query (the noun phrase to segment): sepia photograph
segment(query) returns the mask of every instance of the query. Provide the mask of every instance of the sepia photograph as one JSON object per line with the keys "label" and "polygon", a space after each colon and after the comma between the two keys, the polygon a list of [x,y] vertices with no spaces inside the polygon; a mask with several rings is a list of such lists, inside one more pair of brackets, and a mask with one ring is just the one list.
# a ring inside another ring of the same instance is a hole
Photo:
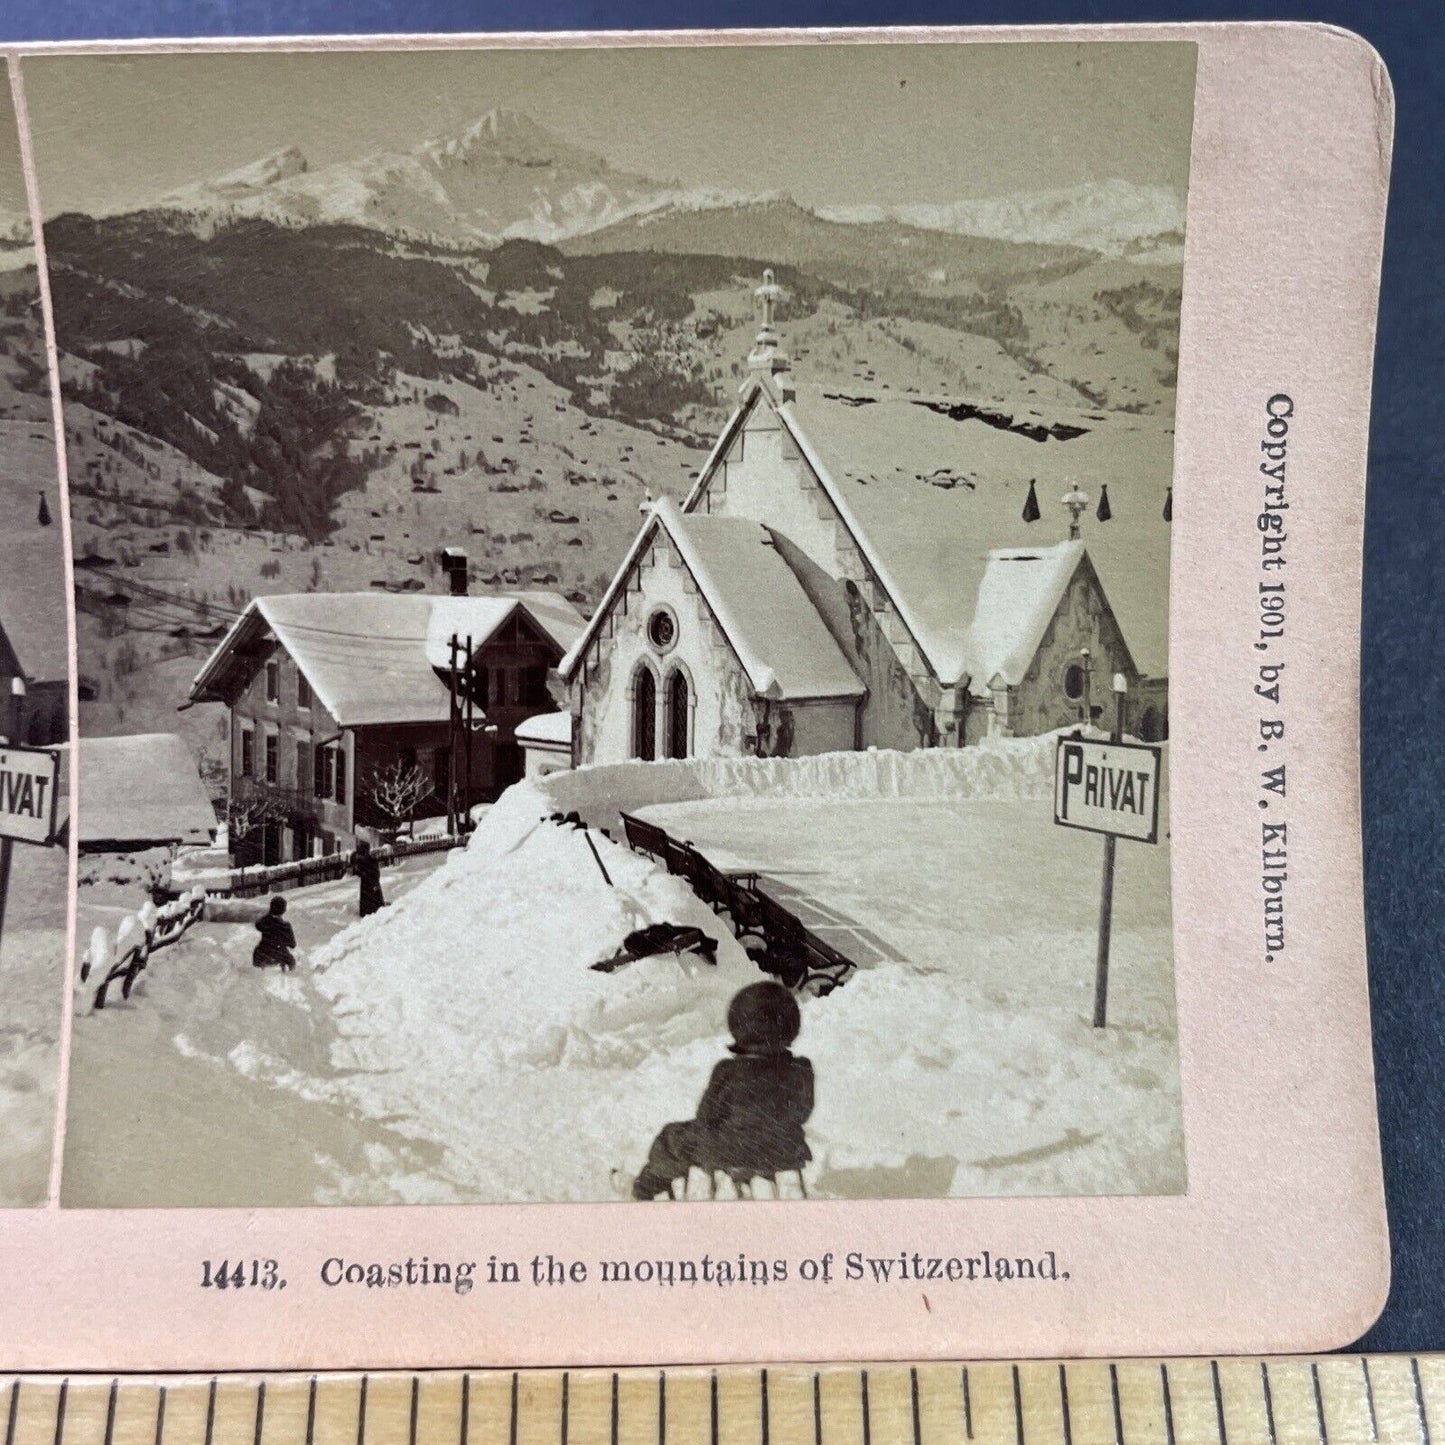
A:
{"label": "sepia photograph", "polygon": [[[22,63],[58,350],[75,587],[79,708],[75,978],[60,1203],[74,1208],[1164,1195],[1186,1191],[1170,884],[1169,599],[1176,389],[1196,60],[1192,42],[1030,42],[32,56]],[[23,231],[4,287],[0,446],[37,446],[32,472],[3,467],[29,551],[58,547],[44,362]],[[19,1061],[32,1072],[54,1055],[40,1017]],[[34,698],[49,684],[42,656],[23,680]]]}
{"label": "sepia photograph", "polygon": [[70,675],[61,502],[38,272],[15,113],[7,79],[0,87],[0,982],[6,1003],[0,1018],[0,1208],[45,1204],[50,1176],[64,987],[69,879],[66,847]]}

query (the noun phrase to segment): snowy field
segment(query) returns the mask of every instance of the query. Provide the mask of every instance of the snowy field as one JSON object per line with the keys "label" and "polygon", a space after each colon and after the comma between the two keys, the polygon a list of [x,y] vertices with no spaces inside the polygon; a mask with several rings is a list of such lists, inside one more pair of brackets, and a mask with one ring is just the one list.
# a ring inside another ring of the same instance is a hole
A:
{"label": "snowy field", "polygon": [[4,932],[0,942],[0,980],[4,984],[5,1007],[0,1026],[0,1207],[41,1204],[45,1200],[50,1169],[65,961],[67,862],[65,849],[15,844]]}
{"label": "snowy field", "polygon": [[[1109,1029],[1090,1028],[1101,839],[1054,826],[1049,801],[1052,738],[947,752],[594,768],[514,787],[483,821],[470,845],[431,870],[413,872],[383,915],[354,922],[354,883],[289,894],[305,960],[291,977],[249,969],[250,927],[215,923],[157,959],[129,1010],[78,1018],[65,1194],[68,1203],[496,1201],[624,1199],[659,1125],[690,1116],[714,1063],[725,1053],[727,1000],[757,973],[729,932],[677,877],[593,831],[606,880],[581,831],[540,820],[559,807],[606,826],[619,806],[644,813],[729,866],[755,866],[806,915],[810,907],[867,931],[882,955],[829,997],[805,1000],[798,1048],[818,1072],[808,1192],[839,1198],[1177,1192],[1185,1186],[1172,979],[1167,846],[1120,844]],[[641,923],[697,924],[719,940],[718,966],[656,957],[605,975],[589,969]],[[128,1070],[139,1097],[117,1102],[113,1082]]]}

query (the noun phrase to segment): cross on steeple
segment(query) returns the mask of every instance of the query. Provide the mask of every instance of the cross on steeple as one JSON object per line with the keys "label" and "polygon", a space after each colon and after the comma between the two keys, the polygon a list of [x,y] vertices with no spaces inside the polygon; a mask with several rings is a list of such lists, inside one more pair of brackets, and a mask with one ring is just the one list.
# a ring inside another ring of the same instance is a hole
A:
{"label": "cross on steeple", "polygon": [[774,270],[768,268],[764,271],[762,284],[753,292],[759,303],[760,323],[753,349],[748,358],[749,372],[776,375],[787,372],[790,367],[789,358],[781,351],[775,324],[776,305],[783,293],[782,288],[776,283]]}

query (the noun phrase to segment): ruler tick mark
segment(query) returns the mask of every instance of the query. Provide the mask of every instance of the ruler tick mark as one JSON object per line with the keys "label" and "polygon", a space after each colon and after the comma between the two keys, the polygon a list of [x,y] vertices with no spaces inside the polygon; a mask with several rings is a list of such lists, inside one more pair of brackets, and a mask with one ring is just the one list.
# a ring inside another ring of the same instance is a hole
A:
{"label": "ruler tick mark", "polygon": [[768,1377],[767,1368],[762,1368],[760,1375],[760,1415],[761,1445],[769,1445],[770,1428],[768,1390]]}
{"label": "ruler tick mark", "polygon": [[470,1374],[463,1374],[461,1385],[461,1395],[459,1437],[459,1445],[469,1445],[469,1414]]}
{"label": "ruler tick mark", "polygon": [[216,1402],[218,1382],[214,1375],[209,1383],[206,1420],[204,1438],[204,1445],[212,1445],[214,1429]]}
{"label": "ruler tick mark", "polygon": [[1410,1362],[1420,1434],[1422,1445],[1431,1445],[1431,1438],[1427,1416],[1419,1367],[1417,1358],[1412,1356]]}
{"label": "ruler tick mark", "polygon": [[513,1371],[511,1377],[509,1431],[509,1445],[517,1445],[518,1435],[519,1393],[519,1375],[518,1371]]}
{"label": "ruler tick mark", "polygon": [[1319,1445],[1328,1445],[1328,1432],[1326,1424],[1318,1366],[1318,1362],[1311,1362],[1311,1372]]}
{"label": "ruler tick mark", "polygon": [[1116,1364],[1111,1362],[1109,1366],[1109,1372],[1113,1411],[1114,1435],[1116,1445],[1124,1445],[1124,1439],[1120,1396]]}
{"label": "ruler tick mark", "polygon": [[820,1374],[815,1371],[812,1378],[814,1433],[815,1445],[822,1445],[822,1422]]}
{"label": "ruler tick mark", "polygon": [[61,1445],[63,1433],[69,1383],[69,1378],[62,1380],[58,1396],[56,1419],[54,1434],[54,1445]]}
{"label": "ruler tick mark", "polygon": [[658,1445],[666,1445],[666,1371],[660,1371],[658,1378]]}
{"label": "ruler tick mark", "polygon": [[568,1445],[569,1415],[569,1372],[563,1371],[561,1385],[560,1427],[559,1433],[560,1445]]}
{"label": "ruler tick mark", "polygon": [[[719,1437],[719,1389],[717,1372],[713,1371],[710,1377],[710,1439],[711,1445],[718,1445]],[[614,1376],[614,1403],[616,1396],[616,1376]],[[614,1428],[613,1445],[616,1445],[616,1434]],[[614,1426],[616,1417],[614,1405]]]}
{"label": "ruler tick mark", "polygon": [[913,1445],[922,1445],[921,1434],[920,1405],[918,1372],[916,1368],[910,1368],[910,1380]]}
{"label": "ruler tick mark", "polygon": [[17,1411],[21,1386],[21,1382],[17,1377],[12,1384],[9,1405],[6,1435],[6,1445],[14,1445],[17,1420]]}
{"label": "ruler tick mark", "polygon": [[1277,1435],[1274,1415],[1272,1391],[1268,1373],[1267,1362],[1262,1360],[1260,1364],[1263,1399],[1265,1406],[1268,1434],[1271,1445],[1277,1445]]}
{"label": "ruler tick mark", "polygon": [[1168,1375],[1167,1364],[1161,1361],[1160,1368],[1161,1390],[1163,1405],[1166,1434],[1168,1445],[1176,1445],[1172,1398]]}
{"label": "ruler tick mark", "polygon": [[860,1372],[862,1432],[863,1445],[871,1445],[871,1415],[869,1397],[868,1373],[865,1369]]}
{"label": "ruler tick mark", "polygon": [[1211,1360],[1211,1375],[1218,1433],[1220,1445],[1228,1445],[1228,1439],[1225,1421],[1225,1416],[1219,1367],[1217,1360]]}
{"label": "ruler tick mark", "polygon": [[154,1445],[162,1445],[166,1409],[167,1393],[167,1386],[161,1385],[158,1392],[158,1403]]}
{"label": "ruler tick mark", "polygon": [[419,1388],[420,1378],[417,1374],[412,1376],[409,1422],[409,1445],[417,1445],[417,1432],[419,1397]]}
{"label": "ruler tick mark", "polygon": [[1025,1445],[1025,1437],[1021,1398],[1021,1381],[1018,1367],[1015,1363],[1012,1367],[1012,1384],[1016,1429],[1016,1437],[1017,1445]]}
{"label": "ruler tick mark", "polygon": [[962,1370],[961,1383],[963,1402],[965,1433],[966,1439],[972,1440],[974,1436],[971,1403],[971,1395],[968,1366],[964,1366]]}
{"label": "ruler tick mark", "polygon": [[1370,1424],[1371,1440],[1378,1441],[1378,1427],[1372,1381],[1367,1357],[1361,1356],[1361,1362],[1366,1394],[1366,1400]]}
{"label": "ruler tick mark", "polygon": [[113,1379],[111,1385],[108,1398],[106,1423],[104,1437],[104,1445],[112,1445],[116,1412],[118,1400],[119,1383],[118,1379]]}
{"label": "ruler tick mark", "polygon": [[361,1378],[358,1409],[357,1438],[357,1445],[364,1445],[366,1422],[367,1400],[368,1377],[364,1372]]}
{"label": "ruler tick mark", "polygon": [[253,1445],[261,1445],[263,1429],[266,1385],[264,1380],[258,1382],[254,1427]]}
{"label": "ruler tick mark", "polygon": [[305,1445],[314,1445],[317,1392],[317,1376],[313,1374],[310,1378],[308,1392],[308,1407],[305,1440]]}
{"label": "ruler tick mark", "polygon": [[1072,1445],[1073,1440],[1066,1368],[1064,1364],[1060,1361],[1058,1372],[1061,1411],[1064,1445]]}
{"label": "ruler tick mark", "polygon": [[[611,1377],[610,1430],[610,1437],[611,1445],[618,1445],[619,1431],[619,1379],[618,1374],[614,1372]],[[716,1442],[716,1427],[714,1422],[713,1441]]]}

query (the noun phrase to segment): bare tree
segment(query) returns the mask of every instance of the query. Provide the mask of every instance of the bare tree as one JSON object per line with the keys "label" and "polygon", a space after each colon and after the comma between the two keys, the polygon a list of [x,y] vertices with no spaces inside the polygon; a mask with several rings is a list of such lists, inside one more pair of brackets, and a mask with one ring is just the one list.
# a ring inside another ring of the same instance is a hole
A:
{"label": "bare tree", "polygon": [[399,758],[386,768],[377,768],[372,773],[369,788],[370,802],[384,821],[384,830],[392,841],[405,827],[409,832],[417,809],[431,791],[427,776],[419,764]]}
{"label": "bare tree", "polygon": [[233,856],[237,851],[237,845],[270,823],[284,820],[288,812],[285,798],[275,790],[251,786],[233,790],[227,801],[226,818],[230,848]]}

